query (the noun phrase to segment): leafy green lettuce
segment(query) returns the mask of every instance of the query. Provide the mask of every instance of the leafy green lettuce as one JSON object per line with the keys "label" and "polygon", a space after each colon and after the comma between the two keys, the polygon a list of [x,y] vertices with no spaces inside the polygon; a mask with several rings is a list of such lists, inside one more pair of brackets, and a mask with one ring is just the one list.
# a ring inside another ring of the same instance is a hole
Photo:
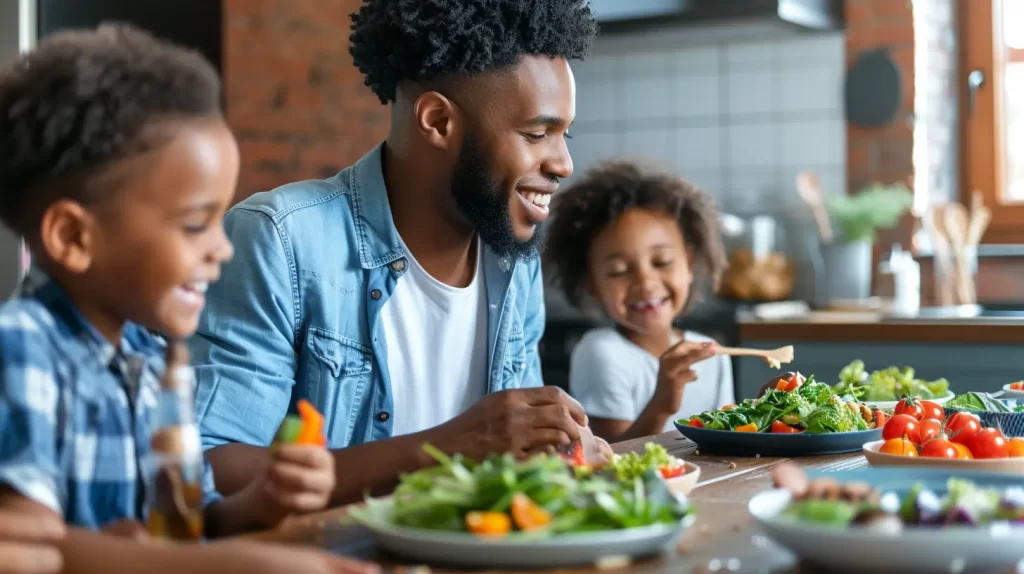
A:
{"label": "leafy green lettuce", "polygon": [[924,399],[933,399],[945,395],[949,389],[949,383],[945,378],[934,381],[927,381],[915,378],[915,370],[910,367],[892,367],[870,373],[866,372],[863,361],[855,360],[841,370],[839,374],[840,382],[833,388],[838,395],[849,395],[860,401],[895,401],[908,397],[918,396]]}

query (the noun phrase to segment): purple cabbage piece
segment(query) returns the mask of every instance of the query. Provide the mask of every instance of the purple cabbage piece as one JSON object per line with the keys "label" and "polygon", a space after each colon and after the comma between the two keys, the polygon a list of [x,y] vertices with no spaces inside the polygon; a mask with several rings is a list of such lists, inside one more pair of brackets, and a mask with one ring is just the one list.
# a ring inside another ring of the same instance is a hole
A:
{"label": "purple cabbage piece", "polygon": [[938,496],[930,490],[924,489],[919,492],[914,505],[915,520],[918,524],[925,525],[930,525],[941,524],[945,522],[942,510],[942,503]]}
{"label": "purple cabbage piece", "polygon": [[1024,489],[1018,487],[1014,487],[1006,490],[1000,498],[998,515],[1016,525],[1024,525]]}
{"label": "purple cabbage piece", "polygon": [[977,519],[970,510],[962,505],[957,504],[946,513],[945,520],[945,525],[959,525],[974,526],[978,525]]}

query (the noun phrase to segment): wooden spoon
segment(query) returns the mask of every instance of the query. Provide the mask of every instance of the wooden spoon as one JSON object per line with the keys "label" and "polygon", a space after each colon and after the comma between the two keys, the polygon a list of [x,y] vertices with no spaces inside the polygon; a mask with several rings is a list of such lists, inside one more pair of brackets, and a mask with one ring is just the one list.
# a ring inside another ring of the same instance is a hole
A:
{"label": "wooden spoon", "polygon": [[834,236],[827,210],[824,204],[820,181],[816,173],[805,171],[799,173],[796,178],[796,186],[798,193],[811,210],[817,225],[822,240],[826,243],[831,243]]}
{"label": "wooden spoon", "polygon": [[992,211],[984,205],[984,198],[979,190],[974,190],[972,194],[972,200],[967,235],[967,244],[971,247],[975,247],[979,245],[992,218]]}
{"label": "wooden spoon", "polygon": [[773,368],[778,368],[783,364],[792,362],[794,358],[794,348],[792,345],[771,350],[744,348],[718,347],[718,354],[730,356],[747,356],[760,357]]}
{"label": "wooden spoon", "polygon": [[945,205],[938,204],[932,206],[930,219],[935,255],[935,264],[937,269],[936,278],[936,289],[939,305],[944,306],[950,306],[954,304],[954,298],[952,282],[953,266],[951,249],[945,222]]}
{"label": "wooden spoon", "polygon": [[955,264],[955,277],[958,297],[960,305],[973,303],[973,292],[966,260],[967,238],[969,223],[969,218],[966,208],[958,203],[950,203],[945,210],[945,225],[947,234],[952,247]]}

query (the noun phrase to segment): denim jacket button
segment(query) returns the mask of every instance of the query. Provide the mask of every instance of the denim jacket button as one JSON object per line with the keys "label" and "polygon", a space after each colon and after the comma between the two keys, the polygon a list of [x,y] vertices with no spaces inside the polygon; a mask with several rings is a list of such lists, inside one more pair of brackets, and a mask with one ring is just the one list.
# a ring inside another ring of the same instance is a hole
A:
{"label": "denim jacket button", "polygon": [[405,270],[406,266],[406,261],[403,259],[399,259],[391,264],[392,270],[399,273]]}
{"label": "denim jacket button", "polygon": [[371,298],[374,300],[379,300],[381,297],[381,291],[377,289],[373,289],[370,293]]}
{"label": "denim jacket button", "polygon": [[382,412],[378,413],[377,417],[380,422],[386,422],[390,419],[390,414],[387,412]]}

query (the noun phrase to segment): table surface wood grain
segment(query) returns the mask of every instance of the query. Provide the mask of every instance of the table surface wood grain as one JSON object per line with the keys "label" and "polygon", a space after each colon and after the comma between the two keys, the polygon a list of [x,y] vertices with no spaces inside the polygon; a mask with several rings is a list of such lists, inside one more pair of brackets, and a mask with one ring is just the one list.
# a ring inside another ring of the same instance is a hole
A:
{"label": "table surface wood grain", "polygon": [[[771,469],[781,461],[790,461],[808,469],[832,470],[851,469],[867,465],[861,453],[816,457],[774,458],[766,457],[727,457],[698,454],[695,444],[673,431],[658,436],[619,443],[613,446],[616,452],[642,451],[644,443],[653,440],[664,446],[673,454],[701,466],[700,481],[689,497],[697,511],[697,522],[684,535],[676,548],[671,548],[661,557],[617,566],[618,572],[673,573],[684,572],[764,572],[768,573],[813,572],[809,567],[799,565],[793,555],[761,535],[747,511],[747,503],[757,493],[772,487]],[[249,535],[248,539],[319,547],[330,551],[374,561],[383,565],[386,572],[411,572],[416,565],[387,554],[375,547],[372,535],[365,528],[342,523],[348,509],[338,508],[295,519],[276,529]],[[559,569],[558,573],[595,572],[595,568]],[[430,568],[433,573],[445,570]]]}

